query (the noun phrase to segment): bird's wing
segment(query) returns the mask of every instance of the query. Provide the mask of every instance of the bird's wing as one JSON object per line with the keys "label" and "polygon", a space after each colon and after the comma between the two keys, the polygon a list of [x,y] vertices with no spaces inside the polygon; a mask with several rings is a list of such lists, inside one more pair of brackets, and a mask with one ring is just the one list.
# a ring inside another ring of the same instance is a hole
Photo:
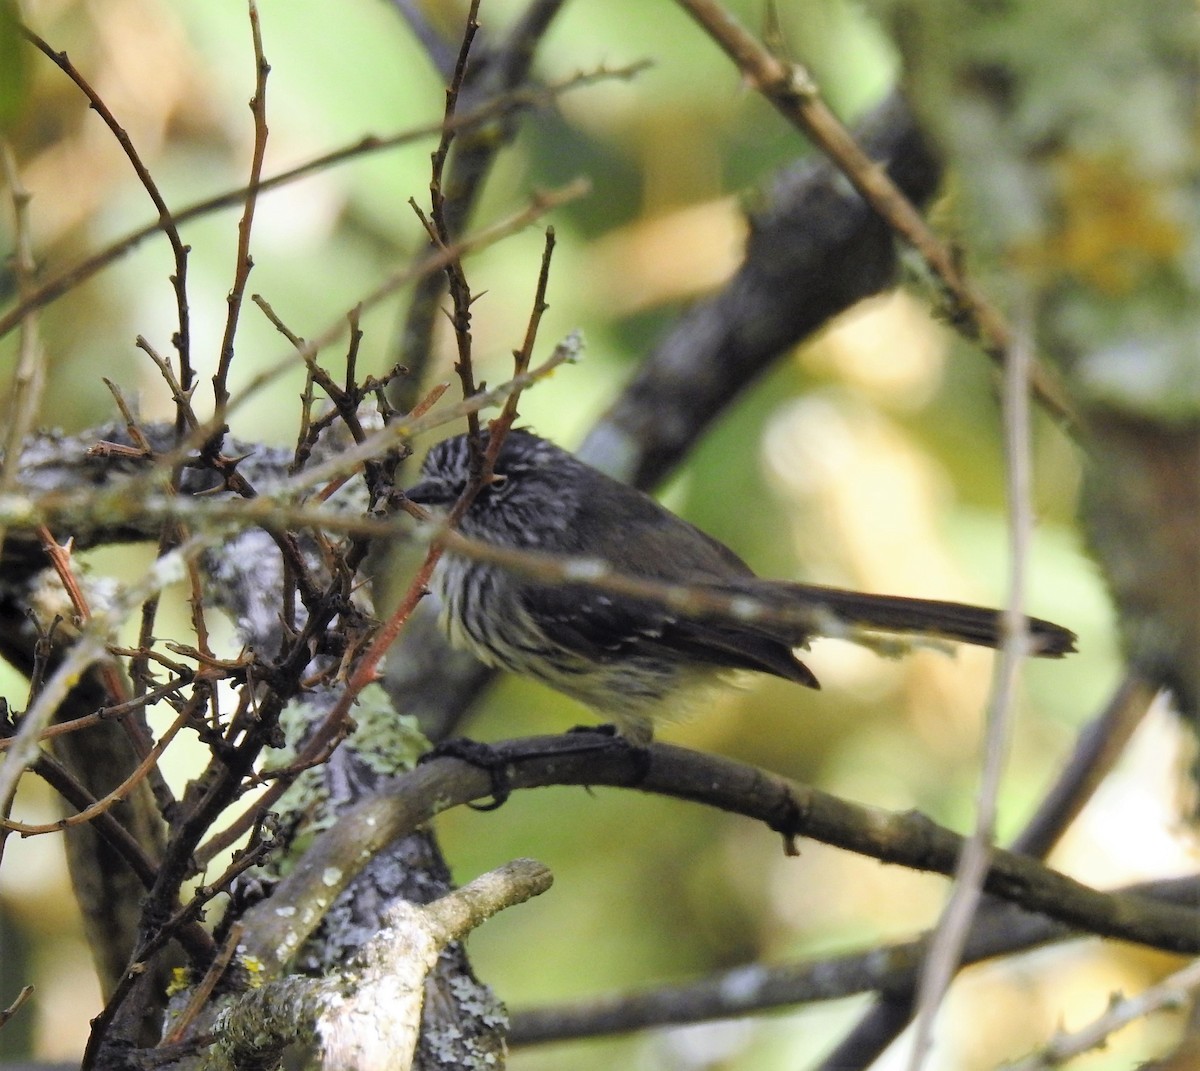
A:
{"label": "bird's wing", "polygon": [[554,641],[588,659],[605,662],[654,655],[674,660],[692,661],[719,668],[751,670],[775,675],[811,687],[819,687],[815,677],[786,643],[754,627],[683,618],[653,601],[617,595],[578,585],[529,585],[519,595],[525,610],[540,623]]}

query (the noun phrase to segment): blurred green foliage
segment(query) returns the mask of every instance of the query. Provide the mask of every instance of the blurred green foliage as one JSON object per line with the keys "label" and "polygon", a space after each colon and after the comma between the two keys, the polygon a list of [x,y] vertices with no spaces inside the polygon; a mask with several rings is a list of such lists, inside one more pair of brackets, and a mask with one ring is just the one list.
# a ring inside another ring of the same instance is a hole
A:
{"label": "blurred green foliage", "polygon": [[30,87],[29,82],[30,58],[29,50],[20,33],[19,15],[16,0],[0,0],[0,133],[9,130],[23,113],[28,105]]}

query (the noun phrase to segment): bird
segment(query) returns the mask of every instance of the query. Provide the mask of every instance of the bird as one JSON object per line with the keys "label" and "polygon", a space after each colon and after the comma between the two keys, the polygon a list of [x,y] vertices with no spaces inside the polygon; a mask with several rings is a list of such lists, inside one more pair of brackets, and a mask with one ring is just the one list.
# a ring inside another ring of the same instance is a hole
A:
{"label": "bird", "polygon": [[[820,682],[796,652],[817,635],[913,635],[996,648],[1003,642],[1003,614],[997,610],[955,602],[877,594],[759,577],[733,550],[659,504],[654,498],[607,475],[526,428],[510,428],[496,456],[490,481],[482,486],[458,523],[461,535],[499,549],[563,557],[650,587],[684,587],[705,601],[737,612],[684,613],[654,594],[545,579],[446,548],[429,582],[440,606],[440,625],[452,646],[469,651],[487,665],[539,680],[591,708],[631,744],[648,745],[657,722],[676,716],[713,684],[744,671],[764,672],[816,690]],[[434,443],[423,461],[416,484],[405,491],[407,499],[444,516],[469,484],[472,451],[468,432]],[[1075,633],[1046,620],[1027,618],[1032,654],[1056,658],[1075,650]],[[488,431],[480,431],[479,450],[486,446]]]}

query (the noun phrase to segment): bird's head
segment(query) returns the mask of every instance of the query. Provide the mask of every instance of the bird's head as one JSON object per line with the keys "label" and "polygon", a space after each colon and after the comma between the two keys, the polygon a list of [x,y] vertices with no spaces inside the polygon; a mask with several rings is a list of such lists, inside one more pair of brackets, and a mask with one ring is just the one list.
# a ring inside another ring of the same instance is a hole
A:
{"label": "bird's head", "polygon": [[[495,463],[490,481],[480,489],[460,525],[463,534],[495,543],[528,547],[541,545],[544,534],[564,528],[578,503],[580,478],[588,470],[568,452],[524,429],[509,430]],[[463,434],[436,443],[429,451],[421,467],[419,482],[405,492],[409,499],[436,512],[447,512],[464,492],[470,477],[469,435]],[[483,434],[481,450],[488,438]]]}

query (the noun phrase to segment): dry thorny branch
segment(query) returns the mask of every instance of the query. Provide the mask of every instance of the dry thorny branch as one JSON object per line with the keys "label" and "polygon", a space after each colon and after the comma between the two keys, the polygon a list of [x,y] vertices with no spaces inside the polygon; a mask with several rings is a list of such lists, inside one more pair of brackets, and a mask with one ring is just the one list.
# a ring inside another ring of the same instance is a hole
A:
{"label": "dry thorny branch", "polygon": [[[26,197],[7,147],[3,158],[17,225],[19,303],[0,319],[0,334],[19,327],[22,337],[0,488],[2,651],[31,681],[22,711],[9,710],[0,768],[3,836],[68,836],[78,896],[86,903],[105,999],[85,1055],[85,1067],[164,1066],[206,1053],[231,1065],[272,1066],[290,1043],[313,1044],[327,1067],[397,1067],[397,1052],[415,1051],[416,1067],[459,1066],[503,1051],[499,1009],[471,975],[458,940],[496,911],[543,891],[549,874],[522,862],[454,892],[426,823],[445,809],[489,797],[494,783],[481,771],[444,757],[411,769],[425,742],[396,712],[407,646],[430,645],[438,699],[460,716],[483,674],[445,660],[415,613],[444,546],[553,582],[587,584],[664,602],[680,613],[741,616],[782,612],[621,576],[602,563],[507,552],[465,541],[453,526],[486,481],[524,390],[580,354],[574,334],[538,364],[538,331],[550,287],[554,229],[548,228],[530,314],[508,383],[486,390],[475,375],[468,257],[586,192],[583,181],[539,194],[506,219],[471,231],[465,223],[489,167],[523,112],[575,87],[636,72],[600,69],[545,89],[525,83],[536,44],[560,5],[535,2],[507,40],[480,48],[476,0],[448,76],[443,119],[388,138],[367,137],[293,170],[266,178],[268,66],[256,8],[249,3],[255,74],[251,163],[245,188],[173,211],[114,113],[71,60],[30,30],[25,36],[71,80],[119,143],[157,212],[156,222],[39,285],[33,276]],[[952,876],[966,857],[977,893],[926,981],[926,1019],[959,965],[1090,932],[1192,956],[1200,952],[1195,879],[1100,893],[1039,863],[1119,756],[1159,683],[1133,670],[1012,852],[998,850],[986,808],[967,856],[961,838],[916,814],[884,814],[738,763],[655,744],[647,757],[591,746],[585,734],[498,744],[510,787],[611,784],[679,797],[750,817],[781,833],[788,851],[802,835],[885,861]],[[661,475],[761,366],[848,304],[891,283],[894,233],[917,246],[963,330],[1010,370],[1029,333],[1012,331],[925,223],[920,210],[937,185],[937,167],[896,99],[858,142],[836,121],[806,72],[766,51],[715,3],[680,0],[755,86],[834,161],[805,167],[763,213],[732,292],[736,303],[813,269],[802,257],[764,271],[763,237],[802,224],[815,191],[837,191],[840,171],[872,206],[846,196],[837,240],[819,252],[856,277],[818,308],[794,311],[723,362],[694,346],[721,374],[691,375],[669,360],[650,361],[596,438],[624,428],[639,444],[624,474],[644,484]],[[239,326],[252,279],[255,205],[271,188],[354,157],[434,135],[428,207],[410,201],[427,241],[413,263],[383,281],[335,323],[305,338],[259,294],[250,297],[291,345],[288,353],[235,392]],[[29,433],[42,375],[36,327],[41,310],[157,230],[171,244],[176,321],[170,357],[139,338],[176,409],[172,426],[142,423],[117,384],[108,383],[122,422],[73,437]],[[908,1023],[932,938],[872,953],[715,979],[690,987],[517,1016],[513,1038],[530,1041],[706,1019],[873,990],[880,1000],[825,1066],[862,1067]],[[185,222],[236,202],[242,209],[222,342],[211,389],[195,375]],[[397,491],[412,439],[454,421],[491,430],[463,496],[444,526],[427,525]],[[232,438],[230,415],[299,360],[307,374],[292,451]],[[362,312],[415,282],[404,369],[359,375]],[[74,551],[125,541],[157,542],[155,566],[119,593],[94,589],[75,567]],[[421,391],[413,357],[431,351],[426,305],[445,290],[462,400],[443,404],[444,384]],[[372,602],[368,553],[381,540],[424,544],[426,556],[390,615]],[[36,824],[13,817],[14,796],[26,772],[45,779],[71,810],[61,821]],[[680,323],[679,339],[746,338],[721,294]],[[161,757],[191,736],[206,756],[179,797],[161,774]],[[160,596],[175,582],[189,590],[191,636],[159,637]],[[1072,409],[1047,369],[1029,372],[1034,395],[1060,417]],[[241,650],[223,653],[211,637],[216,613],[234,619]],[[339,380],[319,358],[345,338],[345,373]],[[379,689],[382,659],[395,649],[400,676]],[[1026,374],[1014,372],[1008,405],[1020,410]],[[690,413],[684,432],[662,414],[676,404]],[[147,714],[167,708],[170,725],[156,734]],[[137,642],[122,645],[117,632],[136,617]],[[447,999],[429,1008],[426,975]]]}

